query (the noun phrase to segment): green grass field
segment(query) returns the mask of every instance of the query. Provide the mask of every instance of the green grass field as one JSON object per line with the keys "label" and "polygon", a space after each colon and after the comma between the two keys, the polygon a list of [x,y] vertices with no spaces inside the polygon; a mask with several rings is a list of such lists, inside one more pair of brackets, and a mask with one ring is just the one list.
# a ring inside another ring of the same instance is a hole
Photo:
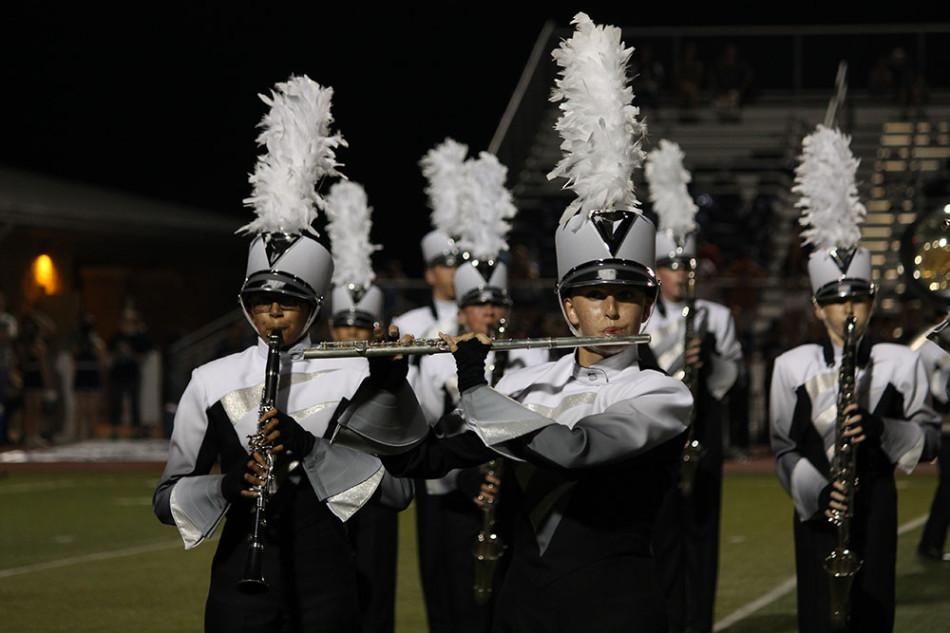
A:
{"label": "green grass field", "polygon": [[[8,473],[0,482],[0,632],[13,633],[133,631],[200,631],[213,542],[185,553],[173,528],[160,525],[151,513],[150,498],[157,473],[66,473],[45,475]],[[790,504],[772,475],[727,475],[725,486],[717,621],[784,583],[793,573]],[[920,563],[913,552],[920,534],[919,527],[899,537],[897,632],[950,630],[950,570]],[[403,633],[426,630],[415,556],[414,512],[402,514],[397,619],[397,630]],[[726,629],[738,633],[795,631],[794,595],[792,591]],[[899,478],[901,525],[926,513],[936,482],[932,474]]]}

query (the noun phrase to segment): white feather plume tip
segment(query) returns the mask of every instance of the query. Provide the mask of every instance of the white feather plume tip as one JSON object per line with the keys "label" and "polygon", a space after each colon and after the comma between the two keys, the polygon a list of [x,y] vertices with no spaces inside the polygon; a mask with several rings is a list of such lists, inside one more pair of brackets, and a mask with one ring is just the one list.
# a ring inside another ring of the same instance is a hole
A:
{"label": "white feather plume tip", "polygon": [[330,129],[333,119],[331,112],[333,88],[321,86],[306,76],[292,77],[288,81],[276,84],[270,96],[258,95],[271,108],[259,125],[262,129],[257,139],[258,144],[266,147],[267,152],[259,157],[254,172],[248,179],[253,188],[252,195],[244,200],[244,204],[254,208],[257,218],[237,231],[245,233],[276,232],[290,233],[313,232],[312,225],[324,203],[315,186],[323,176],[340,176],[334,150],[348,144],[339,133],[331,134]]}
{"label": "white feather plume tip", "polygon": [[423,174],[429,182],[426,190],[429,200],[432,226],[450,236],[457,235],[460,218],[460,194],[464,177],[464,165],[468,152],[468,147],[447,137],[443,142],[425,154],[420,163]]}
{"label": "white feather plume tip", "polygon": [[510,220],[517,214],[517,209],[512,200],[512,195],[505,186],[507,168],[490,152],[481,152],[477,158],[466,161],[464,165],[464,185],[462,190],[460,223],[458,228],[459,248],[479,259],[493,258],[508,249],[506,238],[510,228]]}
{"label": "white feather plume tip", "polygon": [[565,187],[573,190],[577,197],[567,208],[561,219],[563,224],[579,211],[590,213],[599,209],[619,208],[630,209],[640,205],[635,195],[632,172],[641,166],[644,158],[641,142],[646,130],[645,125],[637,119],[640,110],[632,104],[633,92],[628,83],[626,65],[634,48],[624,48],[619,27],[595,25],[585,13],[578,13],[571,22],[577,27],[571,38],[562,42],[552,55],[561,70],[550,101],[558,102],[561,115],[555,127],[562,137],[563,158],[548,175],[548,180],[561,176],[568,178]]}
{"label": "white feather plume tip", "polygon": [[331,242],[334,267],[332,282],[337,286],[352,285],[359,288],[368,288],[375,278],[370,254],[382,248],[370,242],[372,208],[368,204],[367,194],[362,186],[356,183],[347,181],[337,183],[332,186],[326,199],[327,229]]}
{"label": "white feather plume tip", "polygon": [[792,191],[801,196],[796,206],[802,209],[800,224],[806,228],[802,231],[803,243],[813,245],[818,249],[842,248],[851,250],[859,243],[861,235],[859,226],[866,214],[866,207],[859,201],[856,183],[856,174],[860,161],[854,157],[850,149],[850,138],[837,130],[818,125],[816,130],[804,138],[800,162],[796,169],[795,184]]}
{"label": "white feather plume tip", "polygon": [[694,219],[698,208],[686,188],[691,179],[691,173],[683,167],[684,154],[678,144],[665,140],[660,140],[657,147],[646,156],[645,173],[650,189],[649,196],[659,220],[659,230],[671,232],[675,238],[682,239],[696,228]]}

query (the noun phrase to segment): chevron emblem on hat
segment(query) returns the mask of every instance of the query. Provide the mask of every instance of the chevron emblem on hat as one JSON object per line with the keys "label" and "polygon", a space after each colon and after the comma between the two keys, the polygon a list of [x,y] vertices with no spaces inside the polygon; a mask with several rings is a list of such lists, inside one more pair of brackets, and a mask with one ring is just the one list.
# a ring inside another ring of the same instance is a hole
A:
{"label": "chevron emblem on hat", "polygon": [[289,235],[281,233],[270,233],[265,235],[265,249],[268,259],[270,265],[273,266],[281,257],[288,250],[300,239],[300,235]]}
{"label": "chevron emblem on hat", "polygon": [[837,265],[843,274],[846,274],[857,251],[857,249],[836,249],[838,248],[829,250],[829,255],[831,258]]}
{"label": "chevron emblem on hat", "polygon": [[613,257],[615,257],[620,247],[623,243],[636,219],[635,215],[629,213],[611,212],[593,215],[591,219],[595,227]]}

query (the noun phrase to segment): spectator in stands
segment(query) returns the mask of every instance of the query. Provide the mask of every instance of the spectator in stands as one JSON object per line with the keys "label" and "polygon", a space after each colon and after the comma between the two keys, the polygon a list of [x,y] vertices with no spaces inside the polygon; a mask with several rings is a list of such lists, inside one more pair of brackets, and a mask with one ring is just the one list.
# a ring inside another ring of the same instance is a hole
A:
{"label": "spectator in stands", "polygon": [[868,84],[869,91],[871,95],[880,97],[892,95],[894,88],[894,78],[886,57],[879,57],[869,73]]}
{"label": "spectator in stands", "polygon": [[113,426],[113,437],[117,436],[117,427],[123,422],[123,405],[128,402],[130,419],[133,436],[142,436],[140,405],[141,357],[152,347],[145,326],[135,308],[127,307],[121,317],[118,331],[110,342],[111,365],[110,374],[110,421]]}
{"label": "spectator in stands", "polygon": [[714,68],[711,78],[715,107],[721,120],[738,121],[740,117],[740,109],[748,99],[753,77],[753,72],[750,65],[739,57],[738,49],[735,44],[729,42],[724,49]]}
{"label": "spectator in stands", "polygon": [[704,67],[702,62],[698,59],[696,46],[694,42],[689,42],[683,48],[680,60],[675,69],[675,78],[681,121],[696,120],[695,109],[699,106],[701,89],[704,79]]}
{"label": "spectator in stands", "polygon": [[23,406],[22,417],[22,440],[27,448],[42,448],[50,443],[42,434],[46,431],[44,423],[46,411],[56,403],[56,396],[53,377],[49,362],[50,350],[47,342],[52,331],[52,322],[37,312],[32,312],[24,320],[15,345],[17,352],[17,361],[22,373]]}
{"label": "spectator in stands", "polygon": [[105,344],[96,331],[94,317],[90,314],[84,314],[80,321],[80,329],[73,346],[73,386],[75,398],[76,439],[84,440],[96,434],[102,408],[102,395],[103,379],[107,362],[107,353]]}
{"label": "spectator in stands", "polygon": [[665,79],[665,70],[660,61],[655,58],[653,48],[650,44],[644,44],[636,51],[636,55],[633,61],[633,74],[639,87],[637,96],[639,105],[656,110]]}
{"label": "spectator in stands", "polygon": [[889,58],[888,65],[893,81],[893,93],[895,101],[902,106],[909,105],[912,99],[913,89],[916,73],[911,60],[902,47],[897,47],[892,50]]}
{"label": "spectator in stands", "polygon": [[10,333],[10,323],[5,320],[0,320],[0,445],[9,443],[8,426],[21,396],[22,380],[18,368],[17,358],[13,343],[13,339]]}
{"label": "spectator in stands", "polygon": [[4,293],[0,291],[0,323],[6,324],[7,330],[7,334],[11,340],[16,340],[18,333],[18,324],[16,319],[12,314],[7,311],[6,297]]}

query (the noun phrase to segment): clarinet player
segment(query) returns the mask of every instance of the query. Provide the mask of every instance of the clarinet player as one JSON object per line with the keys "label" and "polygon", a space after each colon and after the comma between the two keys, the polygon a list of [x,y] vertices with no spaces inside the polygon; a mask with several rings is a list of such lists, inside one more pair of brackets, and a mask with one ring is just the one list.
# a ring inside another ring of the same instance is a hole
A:
{"label": "clarinet player", "polygon": [[[865,214],[853,180],[858,162],[851,156],[848,138],[836,130],[821,126],[804,140],[801,163],[797,169],[795,190],[801,197],[805,243],[814,245],[808,263],[815,315],[824,327],[821,343],[802,345],[779,356],[774,363],[770,402],[771,441],[780,482],[793,501],[799,630],[803,633],[820,633],[837,630],[890,633],[894,622],[897,511],[894,469],[911,472],[919,461],[934,459],[939,440],[937,418],[929,404],[928,383],[918,355],[903,346],[872,342],[866,333],[874,302],[870,252],[859,245],[859,223]],[[826,560],[835,549],[840,533],[833,522],[848,516],[850,549],[858,563],[849,590],[834,598]],[[837,431],[845,450],[856,452],[856,481],[833,481]],[[839,391],[850,390],[850,384],[839,385],[842,364],[854,358],[853,401],[839,400]],[[845,323],[854,319],[854,350],[845,350]],[[833,623],[832,612],[849,605],[838,624]],[[826,157],[835,156],[837,162],[831,165]]]}
{"label": "clarinet player", "polygon": [[[303,360],[299,354],[310,343],[309,330],[328,294],[334,265],[329,251],[317,240],[311,227],[316,215],[314,186],[320,177],[336,175],[333,149],[343,142],[339,135],[323,136],[332,121],[328,109],[306,107],[313,103],[328,103],[333,91],[303,76],[278,84],[270,98],[263,99],[272,107],[259,140],[276,152],[262,156],[251,179],[256,220],[243,228],[253,234],[240,301],[242,311],[261,340],[245,350],[195,368],[177,409],[168,462],[153,497],[153,508],[161,522],[176,526],[187,550],[207,541],[225,518],[213,561],[204,624],[206,632],[268,631],[359,631],[356,566],[343,524],[370,499],[391,489],[379,459],[324,439],[334,427],[337,416],[400,421],[406,435],[396,438],[400,443],[417,428],[423,437],[427,427],[406,379],[406,361],[370,363],[344,369],[338,362]],[[259,433],[272,445],[277,467],[269,474],[278,487],[267,499],[266,525],[253,521],[252,502],[263,482],[262,455],[249,456],[249,437]],[[258,414],[269,349],[265,337],[278,332],[279,372],[274,408]],[[256,528],[261,534],[259,551],[261,583],[251,583],[255,593],[246,593],[245,570],[249,557],[248,536]],[[321,155],[295,158],[314,167],[312,171],[295,169],[293,151],[304,147]],[[268,126],[268,122],[293,120],[291,135]],[[298,191],[302,199],[288,199],[286,191]],[[217,463],[221,474],[211,472]]]}

